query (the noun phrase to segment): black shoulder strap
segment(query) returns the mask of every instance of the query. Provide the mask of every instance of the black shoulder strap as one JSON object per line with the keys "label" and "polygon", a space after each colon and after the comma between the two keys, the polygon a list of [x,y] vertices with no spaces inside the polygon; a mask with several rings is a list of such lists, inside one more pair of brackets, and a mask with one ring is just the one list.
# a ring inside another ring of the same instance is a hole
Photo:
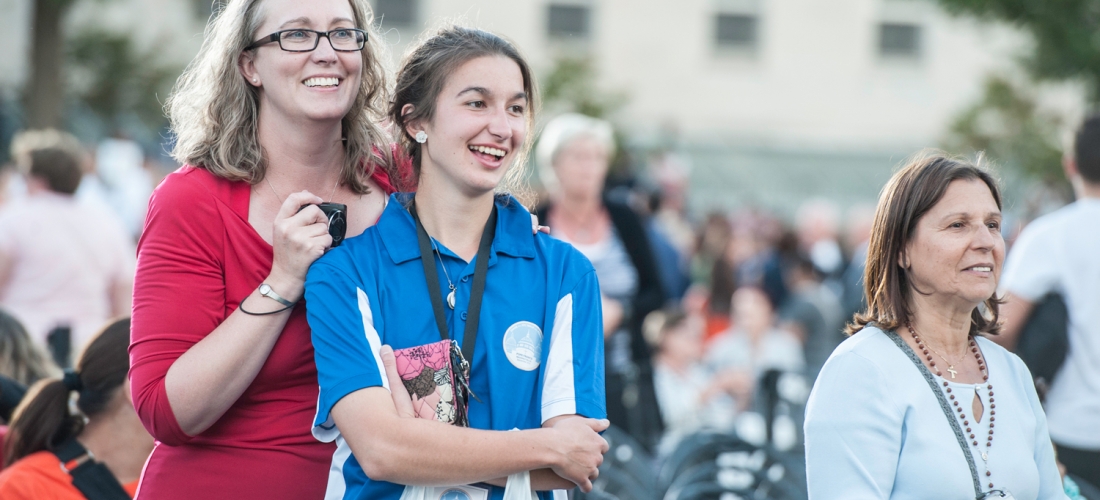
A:
{"label": "black shoulder strap", "polygon": [[[74,486],[89,500],[131,500],[130,496],[115,477],[104,464],[95,461],[84,447],[73,438],[59,445],[53,452],[61,463],[61,468],[71,475]],[[68,462],[82,457],[86,457],[71,469],[67,468]]]}
{"label": "black shoulder strap", "polygon": [[950,405],[935,381],[931,373],[915,353],[896,332],[883,330],[886,335],[899,347],[919,369],[932,391],[936,396],[943,412],[952,428],[969,466],[975,491],[976,498],[980,498],[983,494],[974,458],[966,441],[961,427],[955,415],[951,412]]}

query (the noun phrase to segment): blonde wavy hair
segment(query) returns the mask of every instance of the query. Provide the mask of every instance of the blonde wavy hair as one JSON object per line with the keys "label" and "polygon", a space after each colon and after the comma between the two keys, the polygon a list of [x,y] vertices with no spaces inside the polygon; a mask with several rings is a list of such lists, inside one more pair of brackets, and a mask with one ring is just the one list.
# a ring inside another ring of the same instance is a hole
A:
{"label": "blonde wavy hair", "polygon": [[[203,168],[222,178],[255,184],[264,180],[267,164],[257,134],[259,90],[248,84],[238,68],[238,59],[243,50],[251,43],[264,19],[261,0],[228,0],[212,17],[207,26],[200,51],[179,78],[165,106],[175,140],[171,153],[177,161]],[[350,0],[356,27],[367,31],[367,42],[361,53],[363,60],[360,87],[352,107],[342,121],[345,153],[341,181],[358,194],[368,192],[367,182],[377,165],[392,173],[394,164],[387,134],[380,125],[389,102],[388,89],[381,38],[373,24],[373,14],[366,0]]]}

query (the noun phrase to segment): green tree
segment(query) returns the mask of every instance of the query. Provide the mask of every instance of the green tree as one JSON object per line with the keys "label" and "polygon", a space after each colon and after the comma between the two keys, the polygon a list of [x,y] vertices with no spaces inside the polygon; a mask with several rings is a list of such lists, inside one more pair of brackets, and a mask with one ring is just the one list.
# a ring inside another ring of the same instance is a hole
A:
{"label": "green tree", "polygon": [[31,33],[31,47],[29,59],[30,69],[24,92],[24,103],[27,126],[33,128],[60,127],[63,121],[64,85],[64,38],[63,23],[65,15],[76,0],[34,0],[33,5],[33,15]]}
{"label": "green tree", "polygon": [[[553,67],[539,80],[542,99],[547,111],[543,116],[552,116],[567,112],[573,112],[610,121],[613,114],[624,106],[629,99],[623,92],[602,90],[597,84],[597,75],[593,59],[586,57],[560,57],[555,60]],[[626,139],[620,129],[615,127],[615,142],[620,146],[611,162],[610,177],[615,178],[627,178],[631,176],[631,160],[625,147]]]}
{"label": "green tree", "polygon": [[1084,84],[1087,99],[1095,104],[1100,98],[1100,0],[938,0],[939,4],[952,14],[972,16],[985,21],[1008,23],[1031,35],[1033,42],[1020,60],[1031,81],[1021,84],[996,76],[988,78],[983,98],[956,117],[944,147],[956,152],[984,151],[996,164],[1004,166],[1025,179],[1033,179],[1066,199],[1071,199],[1070,189],[1061,172],[1061,146],[1058,139],[1059,132],[1067,125],[1062,118],[1039,110],[1032,90],[1036,82],[1073,80]]}
{"label": "green tree", "polygon": [[[164,64],[153,46],[140,51],[127,33],[108,32],[94,27],[73,30],[67,18],[70,11],[81,0],[33,0],[34,11],[30,33],[29,76],[22,91],[26,128],[64,127],[74,104],[92,111],[107,124],[118,127],[121,117],[136,117],[153,131],[165,123],[160,102],[170,88],[171,80],[183,68]],[[202,15],[201,1],[195,0],[196,15]],[[204,10],[209,15],[210,6]]]}
{"label": "green tree", "polygon": [[148,129],[157,130],[166,123],[161,102],[170,90],[172,83],[182,68],[163,63],[155,48],[140,50],[128,34],[91,29],[75,33],[68,42],[69,68],[76,81],[70,90],[74,96],[114,130],[122,127],[125,118],[138,118]]}
{"label": "green tree", "polygon": [[1095,102],[1100,98],[1100,0],[937,0],[950,13],[971,15],[986,20],[1007,22],[1024,30],[1034,37],[1033,50],[1024,56],[1024,64],[1036,78],[1060,80],[1069,79],[1081,79],[1086,82],[1089,92],[1089,99]]}
{"label": "green tree", "polygon": [[960,153],[983,151],[994,163],[1011,169],[1052,186],[1064,184],[1061,168],[1061,148],[1058,135],[1064,124],[1059,116],[1038,109],[1035,98],[1028,90],[1012,84],[1005,78],[994,76],[986,81],[983,97],[979,101],[959,114],[952,124],[944,146],[948,150]]}
{"label": "green tree", "polygon": [[606,119],[625,104],[627,100],[625,95],[619,92],[610,92],[599,89],[596,83],[597,76],[593,62],[590,58],[564,57],[557,59],[549,72],[540,81],[544,104],[552,114],[556,112],[574,112],[594,117]]}

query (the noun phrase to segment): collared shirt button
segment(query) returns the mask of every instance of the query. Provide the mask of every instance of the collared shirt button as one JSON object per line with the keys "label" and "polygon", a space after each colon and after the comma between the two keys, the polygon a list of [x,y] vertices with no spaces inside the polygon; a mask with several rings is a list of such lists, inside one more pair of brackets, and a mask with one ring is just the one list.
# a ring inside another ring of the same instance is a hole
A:
{"label": "collared shirt button", "polygon": [[464,322],[467,318],[467,311],[466,313],[465,311],[460,314],[461,318]]}

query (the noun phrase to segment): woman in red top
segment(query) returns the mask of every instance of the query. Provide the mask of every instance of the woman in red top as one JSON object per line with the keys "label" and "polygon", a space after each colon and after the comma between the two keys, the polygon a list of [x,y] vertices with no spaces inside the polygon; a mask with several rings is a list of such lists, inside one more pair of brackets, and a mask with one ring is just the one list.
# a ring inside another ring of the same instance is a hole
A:
{"label": "woman in red top", "polygon": [[[83,352],[76,371],[68,371],[63,379],[43,379],[34,386],[15,412],[5,443],[7,466],[0,474],[0,498],[7,500],[82,500],[89,496],[73,485],[75,475],[88,474],[99,479],[97,492],[114,491],[116,498],[134,494],[143,464],[153,446],[153,439],[143,429],[131,403],[126,376],[129,365],[127,354],[131,322],[128,317],[112,322],[92,339]],[[70,414],[70,397],[75,392],[79,415]],[[64,465],[58,457],[66,457]]]}
{"label": "woman in red top", "polygon": [[133,401],[143,424],[158,441],[147,463],[138,493],[140,499],[247,498],[322,498],[333,445],[316,441],[309,433],[319,388],[302,297],[306,270],[332,243],[324,213],[314,205],[323,201],[347,204],[347,237],[357,235],[377,220],[393,187],[386,173],[393,160],[379,151],[391,151],[377,121],[388,100],[366,0],[232,0],[210,21],[200,53],[181,77],[167,107],[176,140],[172,155],[186,165],[166,178],[152,195],[144,233],[139,243],[130,352]]}

